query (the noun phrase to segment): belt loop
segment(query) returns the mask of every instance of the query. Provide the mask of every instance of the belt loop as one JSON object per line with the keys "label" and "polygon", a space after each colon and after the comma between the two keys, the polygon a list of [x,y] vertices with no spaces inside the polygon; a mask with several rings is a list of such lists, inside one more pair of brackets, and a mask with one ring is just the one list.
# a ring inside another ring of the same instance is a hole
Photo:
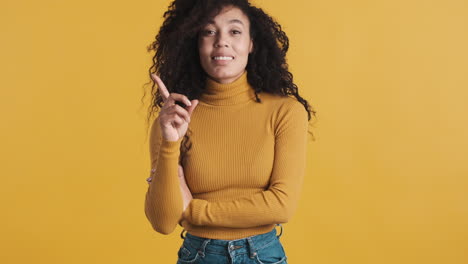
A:
{"label": "belt loop", "polygon": [[249,251],[250,255],[248,256],[252,259],[255,258],[255,257],[257,254],[255,246],[251,238],[252,237],[247,237],[247,239],[249,246]]}
{"label": "belt loop", "polygon": [[276,226],[280,226],[281,228],[280,234],[278,235],[277,236],[278,240],[280,238],[283,232],[283,228],[281,224],[277,223],[279,224],[276,224]]}
{"label": "belt loop", "polygon": [[203,242],[202,246],[198,249],[198,253],[202,256],[200,257],[205,257],[205,248],[207,244],[212,240],[210,239],[205,239]]}
{"label": "belt loop", "polygon": [[186,231],[184,228],[180,234],[181,238],[184,239],[185,239],[185,236],[183,236],[184,230],[186,233]]}

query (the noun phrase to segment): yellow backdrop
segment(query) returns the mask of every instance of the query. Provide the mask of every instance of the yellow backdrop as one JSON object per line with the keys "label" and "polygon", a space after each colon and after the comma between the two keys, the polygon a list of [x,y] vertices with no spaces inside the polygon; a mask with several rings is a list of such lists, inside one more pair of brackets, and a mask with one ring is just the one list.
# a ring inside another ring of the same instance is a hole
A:
{"label": "yellow backdrop", "polygon": [[[317,140],[310,142],[306,179],[298,211],[290,222],[285,224],[282,239],[290,263],[351,264],[468,264],[468,50],[468,4],[465,0],[329,1],[280,1],[264,0],[254,2],[274,16],[289,35],[291,44],[288,60],[301,94],[317,109],[317,121],[312,128]],[[151,227],[144,214],[144,201],[150,167],[145,119],[147,102],[141,103],[152,55],[145,51],[156,35],[169,1],[31,1],[3,0],[0,11],[1,108],[0,263],[100,263],[175,263],[180,243],[180,226],[170,235],[157,234]]]}

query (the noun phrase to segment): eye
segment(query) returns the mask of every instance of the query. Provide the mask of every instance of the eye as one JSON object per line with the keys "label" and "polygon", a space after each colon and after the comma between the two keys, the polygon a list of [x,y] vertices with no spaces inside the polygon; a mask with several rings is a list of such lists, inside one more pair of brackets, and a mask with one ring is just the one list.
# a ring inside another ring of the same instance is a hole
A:
{"label": "eye", "polygon": [[206,29],[208,30],[203,30],[203,35],[212,35],[216,32],[213,30]]}
{"label": "eye", "polygon": [[231,31],[235,34],[241,34],[241,32],[237,30],[233,30]]}

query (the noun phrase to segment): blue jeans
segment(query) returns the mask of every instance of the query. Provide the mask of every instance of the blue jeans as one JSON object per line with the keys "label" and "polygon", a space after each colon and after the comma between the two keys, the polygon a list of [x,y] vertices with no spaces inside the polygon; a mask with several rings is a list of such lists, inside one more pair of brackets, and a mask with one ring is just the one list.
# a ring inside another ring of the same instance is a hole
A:
{"label": "blue jeans", "polygon": [[200,264],[204,263],[211,264],[255,264],[287,264],[287,257],[283,247],[279,239],[282,233],[283,229],[281,224],[277,224],[281,229],[281,233],[277,236],[276,227],[266,233],[243,238],[234,240],[226,240],[212,239],[195,236],[187,232],[185,238],[183,235],[184,229],[181,233],[181,238],[184,240],[178,252],[178,259],[177,264],[183,264],[187,263]]}

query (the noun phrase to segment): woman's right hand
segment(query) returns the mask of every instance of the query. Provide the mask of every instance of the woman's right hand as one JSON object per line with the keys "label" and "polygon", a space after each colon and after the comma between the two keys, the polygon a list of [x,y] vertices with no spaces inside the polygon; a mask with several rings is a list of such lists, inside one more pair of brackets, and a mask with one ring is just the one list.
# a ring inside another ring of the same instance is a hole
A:
{"label": "woman's right hand", "polygon": [[[184,136],[188,128],[188,124],[190,123],[190,118],[194,109],[198,104],[199,101],[197,99],[190,101],[185,95],[176,93],[169,93],[166,87],[160,78],[155,74],[151,74],[154,80],[157,84],[164,103],[159,114],[159,122],[161,127],[162,133],[163,138],[168,141],[177,141]],[[175,103],[177,101],[181,101],[187,106],[186,109]]]}

